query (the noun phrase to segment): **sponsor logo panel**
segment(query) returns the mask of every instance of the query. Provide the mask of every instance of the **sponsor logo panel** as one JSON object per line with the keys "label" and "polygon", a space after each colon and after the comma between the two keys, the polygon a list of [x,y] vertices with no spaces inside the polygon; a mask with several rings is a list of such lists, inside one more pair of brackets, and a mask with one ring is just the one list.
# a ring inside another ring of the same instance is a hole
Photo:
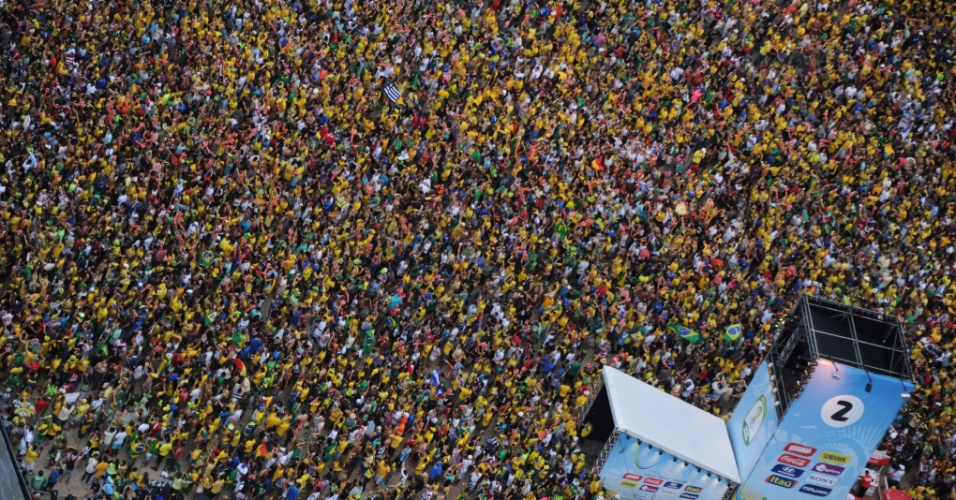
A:
{"label": "sponsor logo panel", "polygon": [[838,466],[824,463],[818,463],[811,469],[815,472],[833,476],[839,475],[843,473],[846,468]]}
{"label": "sponsor logo panel", "polygon": [[851,459],[851,457],[847,455],[835,453],[829,451],[825,451],[820,455],[819,460],[825,462],[838,465],[846,465]]}
{"label": "sponsor logo panel", "polygon": [[772,472],[773,472],[782,476],[795,479],[800,477],[805,471],[789,465],[781,464],[777,464],[772,468]]}
{"label": "sponsor logo panel", "polygon": [[784,478],[776,475],[769,475],[765,481],[771,484],[786,488],[792,488],[798,484],[796,480]]}
{"label": "sponsor logo panel", "polygon": [[829,495],[832,491],[831,489],[817,486],[809,485],[804,484],[798,491],[807,494],[821,497],[825,497]]}
{"label": "sponsor logo panel", "polygon": [[810,457],[816,453],[817,449],[815,448],[795,443],[790,443],[785,447],[785,451],[806,457]]}
{"label": "sponsor logo panel", "polygon": [[822,476],[817,474],[810,474],[806,479],[807,482],[809,482],[825,486],[832,486],[837,483],[838,479],[831,477]]}
{"label": "sponsor logo panel", "polygon": [[777,460],[777,461],[800,468],[805,467],[810,464],[811,461],[808,459],[788,454],[782,454]]}

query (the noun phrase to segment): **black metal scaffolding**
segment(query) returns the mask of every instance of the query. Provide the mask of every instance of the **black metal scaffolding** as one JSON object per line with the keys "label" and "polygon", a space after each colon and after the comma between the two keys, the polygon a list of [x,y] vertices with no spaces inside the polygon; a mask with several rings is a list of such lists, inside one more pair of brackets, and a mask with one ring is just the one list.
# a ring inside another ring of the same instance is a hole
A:
{"label": "black metal scaffolding", "polygon": [[798,299],[796,304],[783,322],[779,333],[769,351],[767,360],[771,369],[776,411],[781,418],[791,403],[800,393],[816,360],[824,359],[867,371],[890,376],[911,382],[913,375],[902,327],[898,318],[824,299],[803,295]]}

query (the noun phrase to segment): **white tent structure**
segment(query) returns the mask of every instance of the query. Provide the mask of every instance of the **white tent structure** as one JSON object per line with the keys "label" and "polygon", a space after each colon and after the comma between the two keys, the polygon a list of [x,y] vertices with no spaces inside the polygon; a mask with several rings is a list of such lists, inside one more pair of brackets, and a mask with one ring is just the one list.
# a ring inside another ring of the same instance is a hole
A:
{"label": "white tent structure", "polygon": [[721,499],[729,496],[741,480],[726,424],[722,419],[609,366],[604,366],[601,385],[586,409],[586,421],[593,425],[590,438],[607,441],[593,470],[599,471],[605,488],[614,490],[620,498],[650,499],[663,498]]}

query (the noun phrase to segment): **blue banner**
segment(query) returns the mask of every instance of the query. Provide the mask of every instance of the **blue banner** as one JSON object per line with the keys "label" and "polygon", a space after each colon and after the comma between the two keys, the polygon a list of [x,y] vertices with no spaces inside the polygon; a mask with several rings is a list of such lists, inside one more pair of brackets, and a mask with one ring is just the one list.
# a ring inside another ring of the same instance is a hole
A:
{"label": "blue banner", "polygon": [[744,394],[741,398],[727,424],[728,432],[737,462],[741,478],[747,478],[752,471],[765,447],[769,442],[778,425],[777,413],[774,404],[770,381],[770,371],[765,360],[756,370]]}
{"label": "blue banner", "polygon": [[[743,500],[802,499],[823,498],[843,500],[853,486],[905,401],[902,394],[911,392],[912,386],[894,378],[875,374],[819,359],[802,392],[789,408],[753,470],[737,492],[736,498]],[[865,390],[871,384],[869,393]]]}
{"label": "blue banner", "polygon": [[668,453],[653,447],[626,434],[621,434],[599,475],[604,488],[615,491],[620,499],[649,499],[674,498],[692,500],[721,500],[727,491],[728,484],[716,476],[676,458]]}

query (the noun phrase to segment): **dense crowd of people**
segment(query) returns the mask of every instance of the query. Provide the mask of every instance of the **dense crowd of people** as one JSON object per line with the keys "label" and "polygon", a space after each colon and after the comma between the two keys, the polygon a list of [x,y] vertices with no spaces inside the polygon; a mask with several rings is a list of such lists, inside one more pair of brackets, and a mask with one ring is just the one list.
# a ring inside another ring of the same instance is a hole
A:
{"label": "dense crowd of people", "polygon": [[[157,498],[149,480],[166,477],[175,497],[246,498],[595,498],[606,494],[586,463],[580,412],[603,363],[616,366],[716,414],[726,416],[795,296],[806,292],[895,315],[907,324],[919,388],[886,442],[896,467],[919,467],[906,488],[915,499],[951,496],[956,470],[952,398],[954,202],[955,3],[923,0],[697,0],[489,0],[289,0],[0,0],[0,317],[6,342],[0,365],[23,465],[33,488],[78,488],[95,498]],[[705,341],[689,345],[667,329],[676,324],[699,330]],[[721,339],[725,327],[739,322],[745,333],[738,343]]]}

